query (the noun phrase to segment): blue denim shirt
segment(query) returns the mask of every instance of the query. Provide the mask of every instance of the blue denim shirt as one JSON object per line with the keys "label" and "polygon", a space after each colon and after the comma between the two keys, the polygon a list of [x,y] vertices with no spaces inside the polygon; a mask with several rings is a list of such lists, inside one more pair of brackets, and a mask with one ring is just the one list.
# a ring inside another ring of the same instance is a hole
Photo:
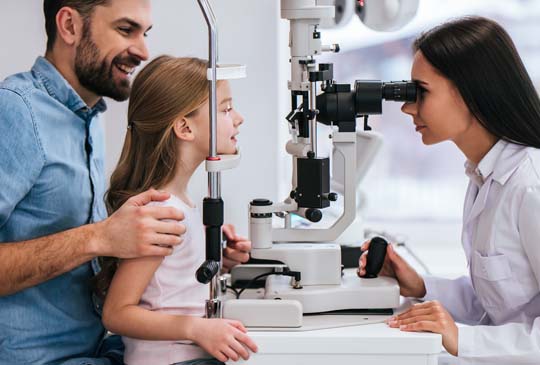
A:
{"label": "blue denim shirt", "polygon": [[[0,84],[0,243],[23,241],[52,234],[104,219],[106,214],[103,198],[105,186],[104,171],[104,137],[98,114],[107,108],[102,99],[93,108],[89,108],[53,65],[44,58],[38,57],[31,71],[10,76]],[[8,296],[0,297],[0,364],[111,364],[109,359],[89,359],[100,357],[104,332],[98,309],[93,303],[89,282],[97,267],[89,262],[51,280]],[[50,255],[62,255],[60,251]]]}

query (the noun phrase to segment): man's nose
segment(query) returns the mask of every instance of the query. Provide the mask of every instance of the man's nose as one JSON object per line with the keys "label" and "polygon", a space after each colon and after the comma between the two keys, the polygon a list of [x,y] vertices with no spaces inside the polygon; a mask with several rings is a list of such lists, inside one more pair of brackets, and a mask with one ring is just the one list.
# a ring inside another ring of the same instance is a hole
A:
{"label": "man's nose", "polygon": [[147,47],[146,42],[144,37],[141,37],[137,42],[129,47],[128,52],[142,61],[145,61],[149,59],[149,52]]}

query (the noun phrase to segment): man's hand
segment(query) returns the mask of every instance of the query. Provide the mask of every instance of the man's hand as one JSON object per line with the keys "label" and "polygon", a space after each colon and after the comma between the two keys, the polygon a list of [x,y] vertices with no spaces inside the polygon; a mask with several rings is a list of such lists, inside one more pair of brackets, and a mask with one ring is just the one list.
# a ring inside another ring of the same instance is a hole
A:
{"label": "man's hand", "polygon": [[222,230],[227,240],[227,247],[224,248],[223,255],[223,272],[228,272],[235,266],[241,263],[244,263],[248,261],[250,257],[249,253],[251,250],[251,242],[246,238],[239,236],[236,234],[234,226],[229,224],[227,224],[222,226]]}
{"label": "man's hand", "polygon": [[444,307],[437,301],[427,301],[429,302],[419,303],[414,305],[406,311],[396,316],[390,318],[387,322],[390,327],[397,328],[403,331],[421,332],[424,331],[442,334],[442,343],[446,350],[453,356],[457,356],[458,352],[458,329],[452,317]]}
{"label": "man's hand", "polygon": [[185,233],[186,229],[184,225],[178,222],[184,219],[184,215],[182,211],[171,207],[145,206],[152,201],[163,201],[169,198],[170,194],[151,189],[129,199],[115,212],[107,219],[96,225],[97,234],[90,249],[97,256],[111,256],[121,258],[132,258],[144,256],[166,256],[172,253],[174,246],[179,245],[182,241],[181,235]]}

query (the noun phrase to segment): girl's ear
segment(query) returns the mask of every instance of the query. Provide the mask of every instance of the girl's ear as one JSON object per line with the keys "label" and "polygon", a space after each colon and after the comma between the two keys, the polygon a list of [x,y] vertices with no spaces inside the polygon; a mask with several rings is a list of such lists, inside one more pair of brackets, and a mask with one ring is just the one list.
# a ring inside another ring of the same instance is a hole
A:
{"label": "girl's ear", "polygon": [[184,117],[177,119],[174,123],[174,132],[177,138],[181,140],[188,141],[192,141],[195,137],[193,131],[190,127],[190,125],[192,122],[191,120],[185,117]]}

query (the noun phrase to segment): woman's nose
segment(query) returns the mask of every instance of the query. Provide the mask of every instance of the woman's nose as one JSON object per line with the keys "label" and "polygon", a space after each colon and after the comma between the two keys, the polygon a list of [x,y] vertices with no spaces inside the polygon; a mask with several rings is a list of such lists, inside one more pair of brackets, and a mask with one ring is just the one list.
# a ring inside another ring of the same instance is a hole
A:
{"label": "woman's nose", "polygon": [[404,113],[413,116],[416,114],[416,108],[417,103],[407,102],[402,105],[401,110]]}

